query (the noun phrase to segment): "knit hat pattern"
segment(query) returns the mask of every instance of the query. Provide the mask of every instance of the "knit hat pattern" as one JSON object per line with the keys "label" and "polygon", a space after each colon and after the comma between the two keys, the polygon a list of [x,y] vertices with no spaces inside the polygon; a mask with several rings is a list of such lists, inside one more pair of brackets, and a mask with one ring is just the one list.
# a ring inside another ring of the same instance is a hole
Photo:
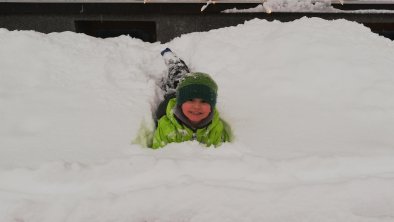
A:
{"label": "knit hat pattern", "polygon": [[176,94],[177,102],[179,106],[185,102],[192,99],[197,98],[201,99],[205,101],[210,104],[212,109],[214,108],[216,104],[218,87],[214,80],[206,73],[197,72],[195,73],[190,73],[185,76],[180,82],[177,88]]}

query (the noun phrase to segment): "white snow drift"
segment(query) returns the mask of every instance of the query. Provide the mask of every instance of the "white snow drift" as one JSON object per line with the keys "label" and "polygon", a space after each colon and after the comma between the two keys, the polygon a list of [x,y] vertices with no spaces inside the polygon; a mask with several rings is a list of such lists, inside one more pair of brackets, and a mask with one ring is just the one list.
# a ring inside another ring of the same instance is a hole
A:
{"label": "white snow drift", "polygon": [[[45,34],[29,31],[0,31],[0,221],[24,222],[149,221],[343,221],[394,221],[394,211],[394,44],[359,24],[343,20],[327,21],[315,18],[305,18],[287,23],[253,20],[238,26],[181,36],[168,43],[146,43],[125,36],[104,40],[70,32]],[[161,150],[151,150],[133,142],[142,126],[152,127],[151,112],[159,98],[157,83],[167,72],[159,51],[168,46],[185,60],[192,70],[210,73],[220,86],[218,108],[223,118],[231,124],[236,140],[217,148],[207,148],[195,142],[171,144]]]}

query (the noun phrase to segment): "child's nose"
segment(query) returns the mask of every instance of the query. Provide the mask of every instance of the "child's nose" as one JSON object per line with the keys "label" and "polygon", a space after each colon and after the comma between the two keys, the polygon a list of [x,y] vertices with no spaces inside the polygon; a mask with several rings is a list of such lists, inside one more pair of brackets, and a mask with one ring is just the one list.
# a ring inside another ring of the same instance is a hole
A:
{"label": "child's nose", "polygon": [[193,104],[192,104],[194,108],[199,108],[201,105],[199,102],[195,101],[194,100]]}

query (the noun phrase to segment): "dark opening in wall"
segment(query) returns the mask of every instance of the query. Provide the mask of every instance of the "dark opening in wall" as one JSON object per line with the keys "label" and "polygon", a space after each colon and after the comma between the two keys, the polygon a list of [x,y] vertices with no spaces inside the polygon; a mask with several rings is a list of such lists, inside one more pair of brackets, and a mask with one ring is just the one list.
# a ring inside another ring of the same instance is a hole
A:
{"label": "dark opening in wall", "polygon": [[389,39],[394,40],[394,23],[364,23],[364,25],[370,28],[372,32],[374,32]]}
{"label": "dark opening in wall", "polygon": [[128,35],[132,37],[140,39],[147,42],[156,42],[156,23],[152,21],[75,21],[76,32],[80,33],[84,33],[91,36],[102,38],[116,37],[122,35]]}

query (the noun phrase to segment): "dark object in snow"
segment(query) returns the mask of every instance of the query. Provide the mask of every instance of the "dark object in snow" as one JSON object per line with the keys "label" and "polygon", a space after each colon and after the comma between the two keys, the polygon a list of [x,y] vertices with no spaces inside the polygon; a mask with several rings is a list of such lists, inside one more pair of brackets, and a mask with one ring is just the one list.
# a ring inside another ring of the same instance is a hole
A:
{"label": "dark object in snow", "polygon": [[177,56],[168,48],[167,48],[160,53],[163,57],[164,61],[168,68],[168,76],[161,81],[163,82],[162,89],[167,93],[174,93],[179,83],[180,79],[188,73],[190,72],[188,67],[187,66],[184,61]]}
{"label": "dark object in snow", "polygon": [[165,49],[161,52],[162,57],[163,56],[165,56],[163,55],[167,52],[172,52],[171,49],[167,48]]}
{"label": "dark object in snow", "polygon": [[159,105],[156,111],[154,118],[156,127],[158,120],[166,114],[166,108],[169,100],[176,97],[176,89],[178,85],[181,78],[191,71],[189,69],[183,60],[178,57],[168,48],[166,48],[160,53],[163,57],[164,61],[168,68],[168,75],[162,79],[162,84],[161,88],[165,91],[164,99]]}

